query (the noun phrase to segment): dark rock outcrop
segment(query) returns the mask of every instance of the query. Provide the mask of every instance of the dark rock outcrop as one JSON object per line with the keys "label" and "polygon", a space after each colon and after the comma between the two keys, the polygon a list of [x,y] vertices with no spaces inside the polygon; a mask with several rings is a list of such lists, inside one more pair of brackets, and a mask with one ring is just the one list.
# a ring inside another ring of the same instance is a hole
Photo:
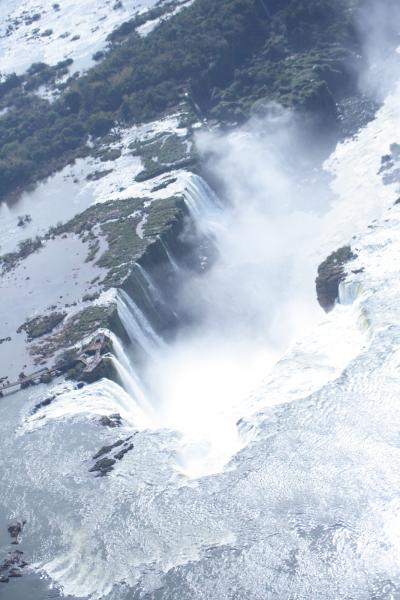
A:
{"label": "dark rock outcrop", "polygon": [[106,416],[102,416],[99,420],[99,424],[104,427],[108,427],[112,428],[119,427],[122,425],[122,419],[121,415],[117,414],[113,414],[113,415]]}
{"label": "dark rock outcrop", "polygon": [[33,408],[31,412],[31,416],[36,414],[42,409],[48,406],[53,403],[56,398],[56,395],[53,395],[36,404]]}
{"label": "dark rock outcrop", "polygon": [[113,468],[113,467],[116,462],[116,460],[108,458],[103,458],[95,463],[95,465],[88,471],[93,472],[97,472],[99,477],[100,476],[104,476],[108,474]]}
{"label": "dark rock outcrop", "polygon": [[95,460],[101,457],[110,452],[115,448],[116,448],[120,446],[125,442],[122,440],[118,440],[118,441],[111,445],[105,446],[100,449],[93,457],[94,461]]}
{"label": "dark rock outcrop", "polygon": [[[18,550],[9,551],[7,556],[0,564],[0,583],[9,583],[10,579],[23,577],[23,569],[27,566],[27,562],[23,559],[24,552],[18,549]],[[11,544],[15,545],[19,544],[19,538],[26,521],[12,523],[8,528],[8,532],[11,538]]]}
{"label": "dark rock outcrop", "polygon": [[[104,446],[92,457],[96,461],[93,467],[88,471],[91,472],[97,473],[97,477],[101,477],[105,476],[112,471],[116,462],[122,460],[127,453],[131,451],[134,447],[133,443],[129,443],[133,436],[129,436],[128,438],[119,440],[113,444]],[[116,454],[112,454],[113,450],[117,449],[120,448]]]}
{"label": "dark rock outcrop", "polygon": [[121,460],[125,455],[126,454],[134,448],[134,446],[133,444],[129,444],[129,445],[125,447],[120,451],[116,454],[114,455],[117,460]]}
{"label": "dark rock outcrop", "polygon": [[327,312],[332,310],[338,298],[339,292],[339,284],[346,278],[345,264],[357,257],[351,250],[350,246],[344,246],[331,254],[318,268],[318,275],[316,279],[316,288],[318,301],[322,308]]}
{"label": "dark rock outcrop", "polygon": [[12,540],[13,545],[14,544],[18,544],[19,542],[19,537],[22,532],[24,526],[26,522],[25,521],[21,522],[18,522],[9,526],[8,528],[8,532]]}

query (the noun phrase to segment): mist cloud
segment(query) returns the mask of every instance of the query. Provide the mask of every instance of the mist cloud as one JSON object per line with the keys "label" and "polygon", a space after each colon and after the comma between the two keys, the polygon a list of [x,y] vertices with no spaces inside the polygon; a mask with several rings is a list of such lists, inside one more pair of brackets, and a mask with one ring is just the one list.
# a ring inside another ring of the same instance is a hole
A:
{"label": "mist cloud", "polygon": [[197,323],[187,330],[148,367],[147,380],[158,403],[157,410],[164,425],[184,433],[191,441],[184,453],[185,468],[196,474],[218,470],[241,445],[236,425],[237,420],[242,417],[246,398],[294,339],[302,334],[323,314],[317,303],[314,282],[319,256],[315,253],[321,233],[320,224],[331,203],[330,187],[302,141],[298,125],[293,113],[271,105],[263,117],[254,118],[241,128],[233,132],[208,131],[198,135],[197,146],[222,191],[224,207],[202,215],[198,225],[204,232],[208,228],[215,238],[218,252],[218,258],[207,273],[188,279],[180,293],[185,309],[196,315]]}
{"label": "mist cloud", "polygon": [[397,0],[384,0],[374,1],[370,0],[358,14],[357,25],[362,41],[365,65],[359,76],[359,83],[361,91],[373,96],[380,103],[396,83],[400,68],[400,54],[394,50],[400,45],[400,6]]}

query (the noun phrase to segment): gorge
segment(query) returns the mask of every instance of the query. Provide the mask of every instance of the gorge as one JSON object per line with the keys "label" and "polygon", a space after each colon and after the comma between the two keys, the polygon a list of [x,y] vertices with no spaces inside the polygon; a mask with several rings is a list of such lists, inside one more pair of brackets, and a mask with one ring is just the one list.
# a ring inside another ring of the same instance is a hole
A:
{"label": "gorge", "polygon": [[[11,600],[55,598],[123,600],[397,599],[400,595],[399,542],[399,365],[398,332],[400,125],[399,9],[394,2],[282,2],[249,0],[139,3],[84,2],[78,11],[70,0],[57,4],[16,0],[0,8],[0,72],[0,254],[0,386],[19,380],[22,389],[2,392],[0,399],[0,598]],[[31,386],[26,376],[42,367],[49,376]],[[24,62],[28,49],[37,66],[33,70]],[[53,68],[69,58],[77,65]],[[190,42],[185,59],[178,47]]]}

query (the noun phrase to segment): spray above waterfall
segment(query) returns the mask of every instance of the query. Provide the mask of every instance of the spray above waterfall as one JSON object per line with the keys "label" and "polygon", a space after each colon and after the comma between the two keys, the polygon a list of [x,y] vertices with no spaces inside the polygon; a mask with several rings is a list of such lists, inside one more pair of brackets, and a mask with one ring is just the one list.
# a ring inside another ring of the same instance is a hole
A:
{"label": "spray above waterfall", "polygon": [[[294,114],[273,105],[265,108],[264,113],[233,132],[207,131],[197,135],[197,145],[211,180],[218,182],[219,197],[201,176],[188,176],[183,195],[187,210],[181,235],[186,244],[171,244],[168,236],[156,238],[153,251],[164,267],[153,268],[149,258],[135,265],[126,286],[116,294],[120,338],[111,333],[113,352],[111,359],[119,382],[132,400],[132,413],[124,420],[132,426],[142,427],[144,422],[152,430],[171,429],[182,437],[175,455],[177,468],[192,477],[218,472],[246,442],[236,424],[259,409],[252,393],[296,339],[303,336],[322,315],[316,300],[314,281],[318,265],[336,245],[336,219],[343,219],[344,203],[337,205],[317,158],[316,144],[310,148],[302,141]],[[205,268],[191,268],[191,261],[180,249],[189,247],[188,240],[199,255],[196,260]],[[213,249],[212,257],[200,257],[208,242]]]}
{"label": "spray above waterfall", "polygon": [[[88,232],[67,234],[87,240],[80,259],[83,263],[92,245],[90,230],[105,207],[109,226],[124,225],[123,243],[114,247],[113,238],[100,239],[99,254],[108,248],[122,254],[121,279],[108,278],[107,290],[72,304],[56,285],[67,327],[85,306],[84,318],[95,319],[87,338],[63,334],[61,351],[76,341],[75,349],[62,356],[72,363],[94,348],[89,342],[99,326],[104,344],[96,353],[98,371],[81,375],[96,382],[84,384],[61,377],[2,398],[0,405],[1,452],[0,525],[4,533],[0,566],[18,556],[29,564],[22,577],[0,587],[22,599],[27,588],[39,600],[48,593],[35,588],[35,572],[50,577],[51,593],[95,600],[157,599],[162,600],[212,600],[298,598],[395,600],[400,594],[400,508],[399,301],[400,208],[396,185],[382,180],[396,177],[400,122],[400,87],[359,133],[339,144],[326,162],[319,138],[303,131],[294,113],[274,105],[258,106],[257,116],[240,126],[223,129],[212,122],[194,131],[198,168],[196,176],[182,168],[130,186],[135,172],[119,165],[140,147],[112,133],[103,151],[121,146],[122,158],[104,165],[115,184],[122,179],[109,204],[97,205]],[[170,123],[145,124],[144,144],[149,155],[160,150],[167,156],[188,139],[179,116]],[[331,296],[331,312],[325,313],[317,303],[315,278],[321,261],[337,267],[334,256],[354,257],[342,265]],[[11,522],[27,521],[15,551],[6,531]],[[305,2],[266,2],[299,13]],[[21,261],[21,297],[27,303],[30,289]],[[343,120],[359,99],[343,100]],[[297,55],[289,57],[285,66],[296,68]],[[60,339],[64,323],[48,339]],[[65,286],[75,287],[72,269]],[[153,162],[156,173],[164,170],[161,161]],[[104,199],[111,184],[103,177]],[[115,209],[122,202],[129,217]],[[225,2],[241,8],[250,2]],[[167,214],[166,226],[154,227]],[[350,245],[352,252],[332,252]],[[355,130],[361,120],[349,118]],[[318,11],[325,3],[314,1]]]}
{"label": "spray above waterfall", "polygon": [[[263,117],[253,120],[236,132],[227,134],[208,132],[198,136],[198,147],[203,157],[211,159],[208,164],[214,180],[219,180],[223,195],[220,199],[204,180],[196,175],[189,179],[184,195],[189,214],[198,235],[207,237],[215,244],[216,256],[205,272],[192,272],[181,265],[180,257],[173,254],[166,241],[160,238],[160,245],[179,287],[177,313],[193,315],[193,319],[168,342],[158,332],[149,314],[124,291],[118,293],[118,314],[130,341],[126,349],[114,344],[119,355],[117,369],[121,382],[157,427],[175,430],[182,434],[182,449],[178,461],[185,472],[195,476],[218,471],[243,444],[237,428],[237,421],[257,408],[248,399],[251,391],[297,336],[305,332],[320,315],[315,296],[314,281],[317,264],[322,222],[330,207],[331,195],[325,177],[316,177],[315,160],[301,145],[296,122],[291,113],[272,105]],[[137,274],[147,303],[154,308],[165,304],[165,293],[148,270],[137,264]]]}

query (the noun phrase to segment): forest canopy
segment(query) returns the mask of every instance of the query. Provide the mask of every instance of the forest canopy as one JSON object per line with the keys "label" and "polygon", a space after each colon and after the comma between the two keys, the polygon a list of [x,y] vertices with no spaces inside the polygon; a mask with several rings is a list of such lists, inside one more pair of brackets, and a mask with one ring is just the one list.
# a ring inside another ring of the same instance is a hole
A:
{"label": "forest canopy", "polygon": [[0,101],[10,109],[0,118],[0,197],[48,175],[77,157],[85,154],[88,135],[103,136],[116,124],[126,125],[158,118],[164,111],[174,108],[187,96],[199,105],[204,115],[223,121],[240,121],[249,116],[259,100],[275,100],[285,105],[321,112],[327,120],[335,117],[335,95],[348,89],[359,41],[352,20],[354,4],[344,0],[244,0],[196,0],[192,4],[158,26],[147,37],[140,37],[133,26],[126,24],[110,37],[110,46],[103,59],[85,75],[71,78],[60,97],[52,104],[31,92],[55,74],[54,69],[68,69],[65,61],[53,68],[41,63],[31,66],[25,77],[9,76],[0,86]]}

